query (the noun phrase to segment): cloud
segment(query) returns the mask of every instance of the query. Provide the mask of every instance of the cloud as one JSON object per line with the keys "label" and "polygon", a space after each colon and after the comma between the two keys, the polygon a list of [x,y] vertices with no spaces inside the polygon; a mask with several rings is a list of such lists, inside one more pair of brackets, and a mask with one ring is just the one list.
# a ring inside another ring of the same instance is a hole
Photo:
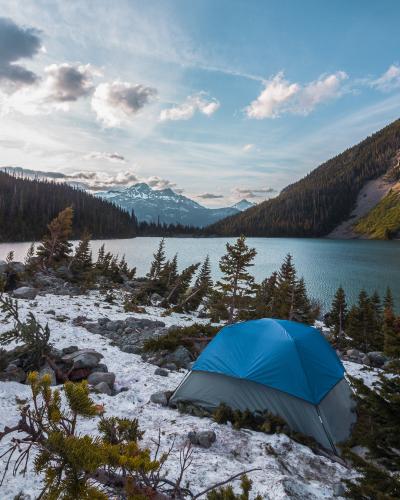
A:
{"label": "cloud", "polygon": [[341,95],[342,91],[341,85],[343,81],[348,78],[346,73],[342,71],[329,75],[323,75],[317,80],[311,82],[303,86],[297,83],[291,83],[284,78],[283,72],[280,72],[269,80],[265,81],[265,87],[257,99],[244,109],[249,118],[261,119],[268,118],[276,118],[285,113],[308,115],[319,104],[325,101],[332,99]]}
{"label": "cloud", "polygon": [[120,163],[124,163],[126,162],[126,158],[122,155],[118,153],[114,152],[115,153],[99,152],[92,152],[84,156],[84,159],[89,160],[106,160],[111,162]]}
{"label": "cloud", "polygon": [[21,59],[32,59],[41,49],[40,31],[32,28],[18,26],[15,22],[8,18],[0,17],[0,80],[4,81],[12,86],[29,85],[34,83],[39,79],[35,73],[16,63]]}
{"label": "cloud", "polygon": [[143,179],[143,182],[145,182],[151,187],[154,189],[159,190],[168,188],[173,189],[178,192],[178,191],[182,192],[182,190],[180,190],[176,189],[176,183],[172,183],[172,182],[166,179],[158,177],[159,176],[152,176],[146,179]]}
{"label": "cloud", "polygon": [[127,82],[115,81],[111,83],[103,83],[97,86],[92,98],[92,108],[95,112],[98,118],[106,127],[117,127],[128,122],[147,104],[157,95],[157,90],[153,88],[138,84],[132,84]]}
{"label": "cloud", "polygon": [[369,84],[373,87],[384,92],[388,92],[395,89],[400,87],[400,66],[396,64],[392,64],[388,69],[382,76],[375,80],[374,80]]}
{"label": "cloud", "polygon": [[99,75],[98,71],[93,69],[90,65],[75,65],[64,63],[59,65],[55,64],[46,67],[45,71],[47,75],[45,86],[46,99],[49,101],[60,102],[70,102],[77,101],[80,97],[84,97],[90,94],[93,89],[93,76]]}
{"label": "cloud", "polygon": [[166,121],[187,120],[193,117],[197,110],[198,111],[206,116],[210,116],[217,111],[220,106],[220,104],[218,100],[214,98],[210,98],[204,91],[188,97],[185,102],[180,105],[165,109],[161,111],[159,118],[160,121]]}
{"label": "cloud", "polygon": [[271,195],[276,193],[277,191],[273,188],[258,188],[254,189],[250,188],[242,188],[236,187],[232,189],[232,193],[235,198],[251,198],[268,197],[268,195]]}
{"label": "cloud", "polygon": [[243,146],[242,149],[243,152],[249,152],[254,149],[255,145],[253,144],[247,144]]}
{"label": "cloud", "polygon": [[197,195],[197,198],[204,199],[217,199],[224,198],[224,196],[220,194],[206,193],[201,194]]}
{"label": "cloud", "polygon": [[61,65],[53,64],[45,68],[46,77],[38,82],[34,85],[22,87],[10,95],[2,94],[2,113],[6,114],[12,111],[17,111],[23,114],[28,115],[47,114],[56,109],[68,111],[71,103],[90,94],[93,90],[93,78],[100,75],[98,70],[89,65],[85,65],[62,63]]}
{"label": "cloud", "polygon": [[82,184],[87,189],[94,191],[100,191],[110,189],[114,187],[123,187],[135,183],[142,182],[135,172],[130,171],[120,172],[116,174],[109,174],[101,172],[85,171],[80,171],[72,174],[66,174],[65,178],[68,181],[73,181]]}

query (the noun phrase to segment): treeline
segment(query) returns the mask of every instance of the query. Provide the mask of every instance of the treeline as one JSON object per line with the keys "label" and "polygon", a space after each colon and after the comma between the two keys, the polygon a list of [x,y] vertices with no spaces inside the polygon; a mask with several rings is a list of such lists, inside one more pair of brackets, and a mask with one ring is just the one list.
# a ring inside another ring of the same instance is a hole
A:
{"label": "treeline", "polygon": [[389,170],[400,147],[400,120],[397,120],[372,136],[321,165],[299,181],[285,188],[276,198],[266,201],[239,214],[226,218],[206,228],[209,234],[226,235],[269,236],[280,236],[309,237],[326,235],[343,221],[348,219],[361,189],[367,182],[384,174]]}
{"label": "treeline", "polygon": [[43,180],[25,178],[0,171],[0,242],[15,241],[38,241],[46,231],[48,222],[67,207],[71,206],[74,211],[74,215],[71,235],[71,239],[79,239],[86,229],[90,232],[93,238],[128,238],[140,235],[151,236],[168,235],[168,236],[196,234],[196,228],[186,227],[181,225],[149,223],[145,222],[138,223],[134,213],[129,213],[109,202],[99,198],[84,191],[66,184]]}

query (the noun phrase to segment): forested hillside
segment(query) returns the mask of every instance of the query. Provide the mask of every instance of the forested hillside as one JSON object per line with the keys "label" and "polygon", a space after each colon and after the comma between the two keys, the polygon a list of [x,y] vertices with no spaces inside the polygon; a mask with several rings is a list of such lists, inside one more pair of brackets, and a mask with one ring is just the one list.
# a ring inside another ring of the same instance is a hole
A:
{"label": "forested hillside", "polygon": [[68,206],[72,206],[74,210],[73,237],[78,239],[86,227],[94,238],[131,237],[137,235],[137,223],[136,218],[112,204],[79,190],[64,184],[19,178],[0,172],[0,241],[31,241],[39,239],[46,231],[47,224],[62,210]]}
{"label": "forested hillside", "polygon": [[264,202],[240,214],[226,218],[207,228],[209,234],[227,235],[274,236],[325,236],[339,224],[348,218],[356,202],[358,193],[367,182],[384,174],[389,170],[400,147],[400,120],[397,120],[388,126],[351,148],[321,165],[299,181],[287,187],[275,198]]}

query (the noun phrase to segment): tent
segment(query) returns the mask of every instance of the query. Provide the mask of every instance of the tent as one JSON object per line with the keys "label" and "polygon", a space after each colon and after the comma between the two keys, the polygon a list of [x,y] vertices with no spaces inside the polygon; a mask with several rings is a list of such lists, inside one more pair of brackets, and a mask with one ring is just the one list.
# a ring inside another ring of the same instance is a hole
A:
{"label": "tent", "polygon": [[261,412],[267,410],[285,420],[291,429],[312,437],[324,447],[337,453],[336,444],[346,440],[356,419],[355,404],[350,387],[344,376],[345,370],[335,351],[319,331],[312,327],[291,321],[266,318],[229,325],[223,328],[208,345],[197,359],[191,370],[171,397],[170,403],[190,402],[210,410],[217,408],[222,402],[234,409]]}

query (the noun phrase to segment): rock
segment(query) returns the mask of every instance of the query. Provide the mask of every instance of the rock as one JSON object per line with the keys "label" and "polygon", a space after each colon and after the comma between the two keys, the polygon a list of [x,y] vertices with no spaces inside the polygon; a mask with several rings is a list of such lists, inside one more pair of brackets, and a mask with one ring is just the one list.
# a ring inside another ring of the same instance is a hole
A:
{"label": "rock", "polygon": [[115,382],[115,374],[112,372],[98,372],[96,371],[91,373],[88,377],[88,383],[95,386],[102,382],[103,382],[107,383],[111,388],[114,384]]}
{"label": "rock", "polygon": [[26,378],[26,374],[24,370],[21,368],[17,367],[14,369],[10,369],[10,371],[0,373],[0,381],[10,381],[22,383],[25,382]]}
{"label": "rock", "polygon": [[150,302],[152,306],[157,306],[163,301],[163,297],[157,293],[153,293],[150,298]]}
{"label": "rock", "polygon": [[80,315],[74,318],[73,317],[72,324],[75,326],[81,326],[88,322],[89,322],[88,318],[85,316]]}
{"label": "rock", "polygon": [[140,348],[136,345],[130,344],[126,344],[121,346],[120,350],[126,353],[137,354],[140,352]]}
{"label": "rock", "polygon": [[62,349],[62,354],[63,356],[77,352],[79,350],[78,347],[78,346],[73,345]]}
{"label": "rock", "polygon": [[40,378],[44,376],[45,375],[49,375],[51,379],[51,386],[53,386],[57,385],[57,383],[56,376],[54,371],[51,367],[46,364],[45,366],[41,368],[39,372],[39,376]]}
{"label": "rock", "polygon": [[73,362],[74,369],[83,368],[93,368],[97,366],[103,357],[103,355],[93,350],[87,349],[81,349],[72,353],[63,356],[62,360],[68,362]]}
{"label": "rock", "polygon": [[45,311],[45,314],[50,315],[55,315],[55,313],[56,315],[55,310],[51,309],[47,311]]}
{"label": "rock", "polygon": [[35,299],[36,295],[37,295],[37,291],[36,289],[32,287],[31,287],[26,286],[15,289],[13,292],[13,296],[18,299],[22,299],[31,300]]}
{"label": "rock", "polygon": [[372,366],[377,367],[379,368],[383,366],[388,359],[382,352],[377,351],[373,351],[373,352],[366,353],[368,357]]}
{"label": "rock", "polygon": [[105,364],[101,363],[96,367],[96,372],[101,372],[106,373],[108,372],[108,368]]}
{"label": "rock", "polygon": [[171,353],[167,354],[164,358],[164,364],[169,363],[174,363],[177,367],[181,367],[186,368],[189,366],[192,361],[192,356],[189,350],[183,346],[179,346]]}
{"label": "rock", "polygon": [[99,393],[104,394],[106,394],[110,396],[112,395],[112,390],[109,385],[105,382],[101,382],[94,386],[94,390]]}
{"label": "rock", "polygon": [[334,496],[338,497],[339,496],[345,496],[346,492],[344,485],[340,482],[333,484],[333,492]]}
{"label": "rock", "polygon": [[364,355],[361,359],[362,363],[368,366],[372,365],[371,364],[370,359],[368,355]]}
{"label": "rock", "polygon": [[151,402],[162,405],[163,406],[168,406],[168,399],[166,393],[162,391],[152,394],[150,398]]}
{"label": "rock", "polygon": [[210,448],[212,444],[216,441],[216,435],[214,431],[202,431],[198,432],[190,431],[187,436],[191,444],[200,446],[204,448]]}
{"label": "rock", "polygon": [[0,274],[5,274],[8,269],[8,265],[6,261],[2,260],[0,260]]}
{"label": "rock", "polygon": [[155,375],[164,376],[162,377],[167,377],[169,374],[168,370],[161,368],[157,368],[154,373]]}
{"label": "rock", "polygon": [[10,270],[16,273],[23,273],[25,270],[25,265],[21,262],[16,261],[14,262],[10,262],[9,265],[8,264]]}
{"label": "rock", "polygon": [[164,368],[171,371],[177,371],[178,369],[175,363],[167,363],[163,365],[163,369]]}

